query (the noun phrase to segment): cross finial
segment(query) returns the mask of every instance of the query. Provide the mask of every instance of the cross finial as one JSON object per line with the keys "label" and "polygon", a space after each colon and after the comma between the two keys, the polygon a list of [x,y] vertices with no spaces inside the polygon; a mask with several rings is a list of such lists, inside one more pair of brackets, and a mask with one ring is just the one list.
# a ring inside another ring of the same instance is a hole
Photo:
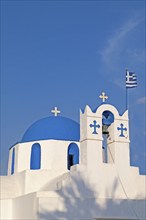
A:
{"label": "cross finial", "polygon": [[55,117],[58,116],[59,113],[61,113],[60,110],[57,109],[57,107],[53,107],[55,108],[51,111],[53,113]]}
{"label": "cross finial", "polygon": [[102,99],[102,103],[103,102],[107,101],[105,100],[108,99],[108,96],[105,95],[105,92],[101,92],[103,93],[98,97]]}

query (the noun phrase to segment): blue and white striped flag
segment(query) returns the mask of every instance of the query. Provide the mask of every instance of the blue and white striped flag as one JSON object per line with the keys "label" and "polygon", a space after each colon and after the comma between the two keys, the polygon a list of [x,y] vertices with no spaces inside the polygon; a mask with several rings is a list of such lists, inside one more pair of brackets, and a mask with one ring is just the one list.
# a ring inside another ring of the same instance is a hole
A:
{"label": "blue and white striped flag", "polygon": [[132,88],[137,87],[137,78],[135,73],[133,72],[126,71],[126,88]]}

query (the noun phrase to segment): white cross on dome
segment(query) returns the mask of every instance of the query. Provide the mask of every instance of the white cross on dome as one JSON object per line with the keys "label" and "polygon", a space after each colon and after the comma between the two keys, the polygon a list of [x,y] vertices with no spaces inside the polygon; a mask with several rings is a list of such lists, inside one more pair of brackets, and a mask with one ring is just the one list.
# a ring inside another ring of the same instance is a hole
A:
{"label": "white cross on dome", "polygon": [[56,108],[58,107],[55,107],[51,112],[53,113],[55,117],[58,116],[59,113],[60,115],[61,111]]}

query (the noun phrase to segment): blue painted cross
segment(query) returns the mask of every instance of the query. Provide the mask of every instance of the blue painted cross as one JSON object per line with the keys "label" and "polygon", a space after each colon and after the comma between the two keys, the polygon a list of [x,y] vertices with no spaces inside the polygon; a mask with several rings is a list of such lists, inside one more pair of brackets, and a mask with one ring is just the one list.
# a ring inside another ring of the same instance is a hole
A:
{"label": "blue painted cross", "polygon": [[94,120],[92,125],[91,123],[90,125],[91,129],[93,126],[94,130],[92,133],[93,134],[98,134],[96,130],[97,128],[101,128],[100,127],[99,123],[98,126],[96,120]]}
{"label": "blue painted cross", "polygon": [[121,134],[118,136],[122,137],[125,137],[123,133],[123,131],[127,131],[127,128],[124,128],[124,126],[121,122],[120,126],[122,127],[116,127],[118,128],[116,129],[121,131]]}

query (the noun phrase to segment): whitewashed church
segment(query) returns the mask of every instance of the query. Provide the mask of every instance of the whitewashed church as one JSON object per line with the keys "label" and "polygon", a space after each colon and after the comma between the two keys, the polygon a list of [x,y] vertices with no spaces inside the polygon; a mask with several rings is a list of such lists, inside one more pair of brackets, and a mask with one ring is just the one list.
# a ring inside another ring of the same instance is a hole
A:
{"label": "whitewashed church", "polygon": [[80,124],[68,118],[60,116],[57,107],[52,111],[55,115],[38,120],[27,129],[21,141],[10,148],[9,152],[8,171],[8,176],[1,176],[1,219],[22,220],[100,220],[114,219],[118,220],[145,220],[146,216],[145,209],[146,209],[145,176],[139,174],[139,168],[130,166],[130,145],[129,130],[128,109],[121,116],[115,107],[104,102],[107,97],[103,94],[99,97],[103,98],[103,104],[94,110],[87,106],[84,111],[80,111]]}

